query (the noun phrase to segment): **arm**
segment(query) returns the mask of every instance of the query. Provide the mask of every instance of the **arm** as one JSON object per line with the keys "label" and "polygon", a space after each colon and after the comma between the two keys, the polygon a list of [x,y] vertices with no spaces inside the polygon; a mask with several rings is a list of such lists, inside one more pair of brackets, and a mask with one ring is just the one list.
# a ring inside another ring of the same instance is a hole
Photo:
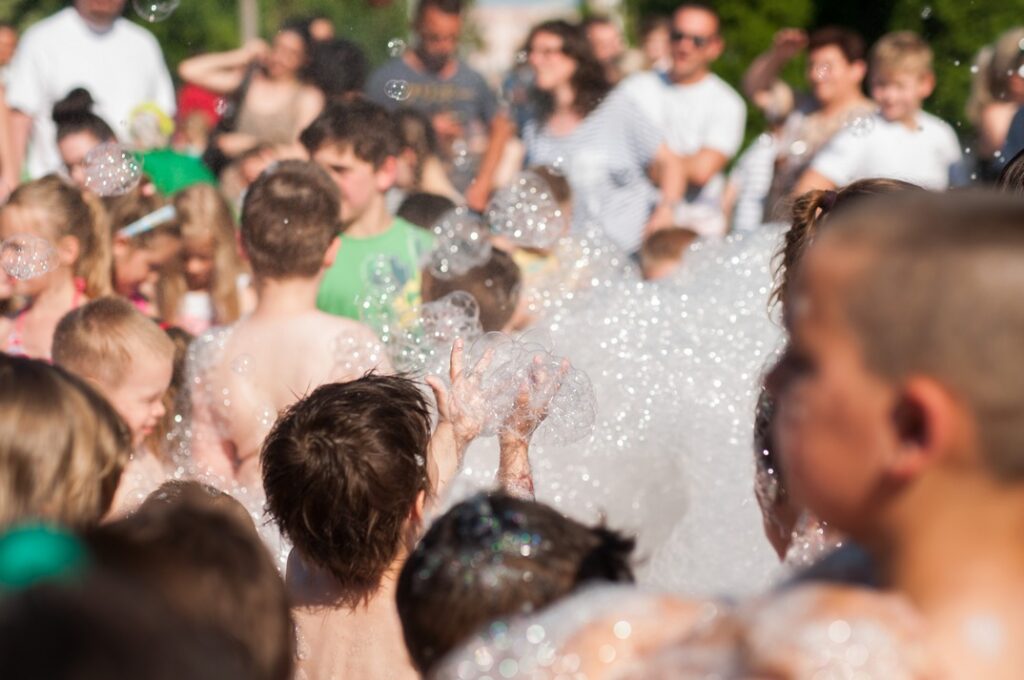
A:
{"label": "arm", "polygon": [[465,198],[468,206],[478,212],[482,212],[486,207],[493,189],[495,174],[501,162],[506,145],[515,133],[515,124],[506,112],[497,112],[492,120],[487,147],[481,160],[478,173],[467,190]]}
{"label": "arm", "polygon": [[755,95],[771,88],[775,82],[779,79],[779,75],[784,66],[806,47],[808,38],[805,32],[799,29],[788,28],[781,30],[775,35],[772,47],[767,51],[756,58],[743,76],[742,85],[744,94],[750,99],[754,99]]}
{"label": "arm", "polygon": [[793,191],[792,197],[798,197],[812,190],[831,190],[837,187],[836,183],[812,168],[808,168],[799,179]]}
{"label": "arm", "polygon": [[[425,380],[433,392],[438,412],[438,421],[428,445],[428,472],[433,490],[434,498],[443,498],[451,482],[461,470],[464,457],[469,445],[481,432],[484,423],[481,419],[470,414],[468,409],[453,409],[448,391],[443,382],[436,376],[430,376]],[[464,341],[460,338],[453,344],[450,367],[450,378],[453,385],[458,380],[468,380],[463,374],[463,357]]]}
{"label": "arm", "polygon": [[698,187],[702,187],[716,175],[724,169],[729,159],[726,155],[719,151],[707,148],[702,148],[695,154],[683,158],[683,175],[687,184]]}
{"label": "arm", "polygon": [[645,228],[645,236],[659,229],[670,227],[674,225],[674,208],[684,196],[687,184],[685,159],[675,154],[663,143],[659,148],[654,163],[654,174],[658,179],[658,184],[660,191],[660,199]]}
{"label": "arm", "polygon": [[11,164],[9,169],[3,168],[3,178],[13,186],[16,186],[21,175],[29,138],[32,126],[32,119],[29,115],[18,110],[10,110],[10,144]]}
{"label": "arm", "polygon": [[1,203],[16,185],[17,174],[12,172],[15,165],[13,146],[13,138],[11,132],[11,115],[6,103],[4,92],[4,88],[0,85],[0,201]]}
{"label": "arm", "polygon": [[240,86],[244,77],[246,67],[255,59],[260,59],[266,53],[267,47],[263,41],[258,40],[248,42],[243,47],[226,52],[203,54],[184,60],[179,66],[178,75],[185,81],[221,95],[230,94]]}

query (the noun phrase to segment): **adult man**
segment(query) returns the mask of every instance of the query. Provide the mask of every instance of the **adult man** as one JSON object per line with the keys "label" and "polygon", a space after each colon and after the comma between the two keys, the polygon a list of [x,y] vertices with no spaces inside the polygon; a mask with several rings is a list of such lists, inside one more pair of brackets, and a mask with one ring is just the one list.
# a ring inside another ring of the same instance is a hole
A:
{"label": "adult man", "polygon": [[743,85],[746,95],[755,101],[780,83],[779,74],[785,64],[806,48],[807,52],[807,79],[811,89],[810,96],[797,98],[795,108],[786,119],[779,139],[773,181],[765,203],[765,221],[788,219],[788,206],[785,200],[793,191],[798,180],[817,152],[847,122],[871,113],[872,105],[861,90],[866,71],[865,44],[862,38],[852,30],[835,27],[825,27],[812,32],[809,36],[799,29],[783,29],[776,34],[772,48],[757,58],[745,74]]}
{"label": "adult man", "polygon": [[110,124],[120,136],[127,139],[130,114],[140,103],[153,102],[171,116],[175,108],[174,89],[158,44],[152,34],[120,17],[126,0],[74,0],[73,5],[28,28],[12,63],[7,90],[7,102],[12,110],[11,123],[15,168],[25,163],[29,176],[36,177],[60,170],[61,163],[55,140],[55,127],[51,117],[53,105],[75,87],[85,87],[97,102],[96,113]]}
{"label": "adult man", "polygon": [[674,14],[670,36],[672,47],[671,85],[668,89],[663,123],[669,148],[681,158],[687,190],[685,199],[676,216],[677,223],[686,225],[703,234],[722,234],[725,228],[725,221],[721,211],[721,199],[725,183],[722,170],[742,144],[746,113],[746,107],[740,95],[710,70],[710,66],[724,51],[724,42],[720,34],[720,18],[711,7],[697,3],[688,3],[679,7]]}
{"label": "adult man", "polygon": [[[484,147],[488,128],[497,108],[496,98],[481,75],[457,58],[456,52],[462,25],[462,0],[421,0],[416,10],[414,24],[417,40],[416,47],[388,61],[371,74],[366,92],[371,99],[391,108],[403,105],[418,109],[429,115],[443,148],[458,155]],[[456,178],[459,189],[464,189],[470,177]]]}

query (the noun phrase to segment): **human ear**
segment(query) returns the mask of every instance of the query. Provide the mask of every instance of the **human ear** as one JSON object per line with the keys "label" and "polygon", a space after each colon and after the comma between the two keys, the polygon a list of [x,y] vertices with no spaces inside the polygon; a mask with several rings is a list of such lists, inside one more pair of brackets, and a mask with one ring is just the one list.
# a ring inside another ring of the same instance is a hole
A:
{"label": "human ear", "polygon": [[324,256],[323,263],[323,269],[329,269],[334,263],[341,245],[341,241],[340,237],[334,237]]}
{"label": "human ear", "polygon": [[375,181],[377,190],[383,193],[392,187],[395,183],[397,172],[397,160],[395,156],[388,156],[374,172]]}
{"label": "human ear", "polygon": [[56,248],[58,259],[62,265],[71,266],[78,260],[81,254],[81,245],[78,238],[70,235],[62,236],[57,242]]}
{"label": "human ear", "polygon": [[955,430],[959,415],[959,408],[945,388],[929,377],[912,377],[904,383],[892,409],[891,422],[896,442],[895,452],[887,464],[889,472],[897,480],[910,481],[919,475],[930,465],[955,448]]}
{"label": "human ear", "polygon": [[919,97],[923,100],[930,96],[933,92],[936,84],[935,77],[933,73],[927,73],[919,78],[918,91]]}

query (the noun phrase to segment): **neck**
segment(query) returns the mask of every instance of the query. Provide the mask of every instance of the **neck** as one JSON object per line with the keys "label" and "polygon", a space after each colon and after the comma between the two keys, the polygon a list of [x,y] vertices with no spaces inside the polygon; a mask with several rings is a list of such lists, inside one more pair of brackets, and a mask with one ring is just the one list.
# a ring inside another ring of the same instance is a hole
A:
{"label": "neck", "polygon": [[99,16],[86,12],[76,4],[75,9],[84,22],[93,30],[97,32],[106,32],[111,28],[116,20],[116,17],[111,17],[104,15]]}
{"label": "neck", "polygon": [[389,213],[383,193],[376,196],[364,212],[343,229],[344,235],[359,238],[365,238],[382,234],[390,228],[394,217]]}
{"label": "neck", "polygon": [[571,113],[575,110],[573,108],[575,101],[575,94],[571,85],[567,83],[557,87],[552,93],[555,105],[554,113]]}
{"label": "neck", "polygon": [[69,308],[74,297],[75,293],[74,279],[71,271],[66,267],[60,267],[54,274],[51,284],[39,293],[32,301],[33,308],[37,310],[59,310]]}
{"label": "neck", "polygon": [[673,80],[675,84],[685,85],[694,84],[704,79],[710,72],[707,69],[701,68],[689,74],[681,76],[675,76]]}
{"label": "neck", "polygon": [[316,309],[316,299],[322,277],[319,275],[311,278],[257,279],[257,304],[253,315],[258,317],[275,316],[283,316],[312,311]]}
{"label": "neck", "polygon": [[[289,555],[286,573],[286,584],[293,606],[312,608],[322,607],[335,608],[341,603],[350,602],[358,598],[359,594],[347,591],[330,573],[306,561],[296,548]],[[385,572],[377,589],[360,605],[345,608],[370,610],[383,607],[393,611],[398,577],[405,559],[404,550],[401,555],[395,559]]]}

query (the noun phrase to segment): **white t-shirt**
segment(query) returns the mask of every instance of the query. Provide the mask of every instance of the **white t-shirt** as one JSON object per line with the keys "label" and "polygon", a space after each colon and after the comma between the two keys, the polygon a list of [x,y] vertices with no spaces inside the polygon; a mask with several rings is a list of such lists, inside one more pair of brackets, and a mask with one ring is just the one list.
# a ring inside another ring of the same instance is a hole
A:
{"label": "white t-shirt", "polygon": [[89,26],[73,7],[68,7],[30,27],[25,33],[16,51],[8,78],[7,105],[32,117],[33,123],[26,162],[29,175],[34,178],[61,169],[61,161],[56,145],[56,128],[51,118],[53,105],[76,87],[85,87],[96,102],[95,113],[105,120],[122,139],[127,139],[130,112],[144,102],[153,102],[170,116],[176,111],[174,89],[158,43],[152,33],[120,17],[107,31],[98,32]]}
{"label": "white t-shirt", "polygon": [[844,129],[835,135],[813,160],[810,167],[838,186],[843,186],[857,180],[878,177],[902,180],[933,190],[944,190],[949,186],[951,169],[963,159],[959,142],[952,127],[935,116],[922,111],[917,114],[918,128],[912,129],[901,123],[887,121],[877,113],[868,119],[870,123]]}

